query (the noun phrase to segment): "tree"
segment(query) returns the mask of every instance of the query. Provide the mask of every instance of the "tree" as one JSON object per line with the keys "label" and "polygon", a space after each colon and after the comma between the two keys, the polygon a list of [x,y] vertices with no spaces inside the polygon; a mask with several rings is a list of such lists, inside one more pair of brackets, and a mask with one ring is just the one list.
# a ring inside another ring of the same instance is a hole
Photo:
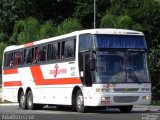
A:
{"label": "tree", "polygon": [[0,43],[0,66],[2,66],[2,64],[3,52],[6,46],[6,44],[2,43]]}
{"label": "tree", "polygon": [[104,28],[113,28],[117,27],[117,20],[116,16],[109,14],[105,15],[104,17],[102,17],[100,26]]}
{"label": "tree", "polygon": [[41,25],[39,33],[39,37],[40,39],[52,37],[56,35],[57,34],[57,30],[55,26],[53,25],[52,21],[49,21],[45,22],[45,23]]}
{"label": "tree", "polygon": [[[94,1],[92,0],[78,0],[76,1],[75,2],[75,6],[76,4],[75,9],[74,16],[80,20],[84,28],[93,28],[93,24],[94,20],[93,18],[94,14]],[[105,11],[108,6],[109,8],[110,2],[111,1],[105,0],[96,0],[96,16],[97,20],[96,25],[98,28],[100,25],[100,18],[105,15]]]}
{"label": "tree", "polygon": [[25,13],[26,11],[24,10],[28,7],[24,5],[26,5],[26,0],[25,1],[19,0],[1,0],[0,3],[0,17],[1,15],[0,24],[0,32],[4,32],[3,33],[8,35],[6,36],[10,36],[12,34],[13,26],[15,21],[21,18],[24,18],[26,14]]}
{"label": "tree", "polygon": [[14,32],[10,40],[14,38],[15,40],[12,41],[16,42],[17,40],[18,44],[23,44],[29,42],[35,41],[39,39],[39,35],[40,23],[35,19],[31,17],[28,18],[24,20],[22,20],[16,21],[14,28]]}
{"label": "tree", "polygon": [[78,19],[70,18],[65,20],[58,26],[58,33],[57,34],[59,35],[71,32],[82,29],[82,26]]}
{"label": "tree", "polygon": [[110,14],[105,15],[104,17],[102,17],[101,21],[101,25],[99,25],[103,28],[116,28],[129,29],[138,30],[142,30],[142,28],[140,24],[136,24],[132,19],[131,17],[127,15],[121,16],[117,16]]}

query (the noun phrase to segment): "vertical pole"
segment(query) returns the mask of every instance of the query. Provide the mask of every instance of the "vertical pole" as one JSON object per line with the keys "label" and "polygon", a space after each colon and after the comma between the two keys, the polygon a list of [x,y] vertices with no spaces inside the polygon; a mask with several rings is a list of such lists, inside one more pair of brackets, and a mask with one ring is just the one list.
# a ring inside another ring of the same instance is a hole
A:
{"label": "vertical pole", "polygon": [[96,0],[94,0],[94,30],[96,27]]}

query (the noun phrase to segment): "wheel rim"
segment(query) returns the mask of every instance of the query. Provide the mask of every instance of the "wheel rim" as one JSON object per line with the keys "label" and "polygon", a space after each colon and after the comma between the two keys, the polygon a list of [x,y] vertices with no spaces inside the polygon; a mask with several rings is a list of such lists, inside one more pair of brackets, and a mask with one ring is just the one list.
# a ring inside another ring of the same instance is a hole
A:
{"label": "wheel rim", "polygon": [[83,96],[82,95],[78,95],[77,98],[76,102],[77,106],[78,109],[81,110],[83,109],[83,102],[84,104]]}
{"label": "wheel rim", "polygon": [[20,106],[23,107],[25,102],[25,96],[23,94],[20,99]]}
{"label": "wheel rim", "polygon": [[31,107],[33,102],[32,103],[32,98],[30,96],[28,99],[28,106]]}
{"label": "wheel rim", "polygon": [[27,105],[28,109],[33,109],[33,101],[32,92],[30,92],[32,91],[28,92],[27,97]]}

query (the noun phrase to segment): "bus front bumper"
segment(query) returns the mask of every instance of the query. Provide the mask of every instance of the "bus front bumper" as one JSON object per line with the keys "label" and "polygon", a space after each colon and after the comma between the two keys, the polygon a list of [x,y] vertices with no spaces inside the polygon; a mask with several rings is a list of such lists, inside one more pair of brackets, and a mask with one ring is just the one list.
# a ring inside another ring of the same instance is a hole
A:
{"label": "bus front bumper", "polygon": [[105,93],[101,94],[95,94],[91,97],[84,97],[84,105],[87,106],[117,106],[134,105],[146,105],[150,104],[151,100],[151,93]]}

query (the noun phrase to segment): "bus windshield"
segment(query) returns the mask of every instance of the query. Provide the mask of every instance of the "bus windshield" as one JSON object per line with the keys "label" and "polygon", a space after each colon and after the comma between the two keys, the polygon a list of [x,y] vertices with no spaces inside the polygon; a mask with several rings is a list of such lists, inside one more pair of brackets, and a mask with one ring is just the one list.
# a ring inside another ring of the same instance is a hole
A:
{"label": "bus windshield", "polygon": [[96,54],[97,63],[96,72],[96,82],[99,83],[143,83],[150,82],[149,80],[147,68],[146,52],[138,51],[109,51],[111,52],[103,51],[97,51]]}

